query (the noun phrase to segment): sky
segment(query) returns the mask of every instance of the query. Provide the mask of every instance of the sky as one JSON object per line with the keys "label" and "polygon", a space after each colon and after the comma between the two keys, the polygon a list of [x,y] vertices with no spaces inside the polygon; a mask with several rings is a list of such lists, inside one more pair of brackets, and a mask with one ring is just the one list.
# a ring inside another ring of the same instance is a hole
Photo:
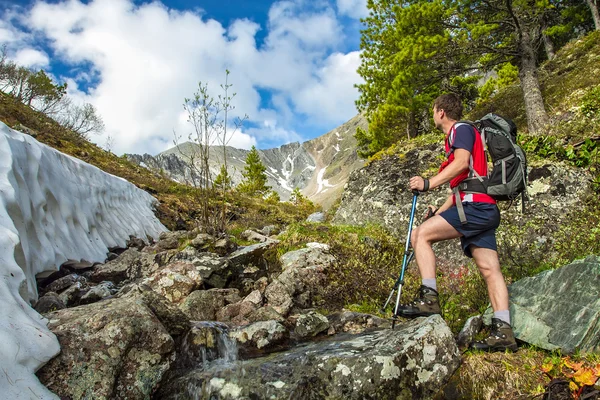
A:
{"label": "sky", "polygon": [[296,141],[302,142],[324,134],[358,114],[354,103],[359,94],[354,85],[362,81],[356,71],[360,63],[360,18],[367,16],[366,0],[297,0],[265,1],[235,0],[165,0],[152,2],[133,0],[64,0],[30,1],[0,0],[0,46],[6,46],[8,57],[19,64],[35,69],[43,69],[59,83],[67,82],[69,96],[78,103],[92,103],[102,117],[106,127],[103,135],[92,135],[90,139],[104,148],[110,140],[113,153],[157,154],[171,147],[176,136],[185,140],[193,129],[183,107],[184,99],[194,97],[200,82],[207,85],[210,95],[216,97],[223,93],[221,86],[229,69],[230,94],[234,92],[232,118],[248,116],[242,128],[230,133],[229,146],[248,149],[254,145],[261,150]]}

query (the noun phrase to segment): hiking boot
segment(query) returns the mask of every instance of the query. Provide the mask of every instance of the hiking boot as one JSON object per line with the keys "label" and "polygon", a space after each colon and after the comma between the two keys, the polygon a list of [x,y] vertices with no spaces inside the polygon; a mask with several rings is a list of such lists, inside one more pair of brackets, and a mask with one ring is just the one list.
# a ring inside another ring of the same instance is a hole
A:
{"label": "hiking boot", "polygon": [[425,316],[430,316],[436,314],[441,314],[441,310],[438,299],[438,292],[435,290],[427,286],[421,285],[417,296],[411,303],[399,305],[396,317],[415,318]]}
{"label": "hiking boot", "polygon": [[470,344],[470,349],[491,352],[497,352],[499,351],[503,352],[509,350],[513,352],[517,350],[517,345],[511,325],[497,318],[492,318],[491,333],[487,338],[481,341],[475,341]]}

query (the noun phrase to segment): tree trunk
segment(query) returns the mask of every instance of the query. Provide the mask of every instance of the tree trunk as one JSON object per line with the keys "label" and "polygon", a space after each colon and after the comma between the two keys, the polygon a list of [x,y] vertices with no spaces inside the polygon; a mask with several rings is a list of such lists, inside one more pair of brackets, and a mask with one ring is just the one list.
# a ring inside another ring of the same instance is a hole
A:
{"label": "tree trunk", "polygon": [[536,60],[533,44],[532,32],[526,26],[521,33],[520,44],[519,42],[521,56],[519,70],[519,76],[523,93],[524,101],[529,133],[533,135],[538,135],[543,133],[543,129],[548,119],[545,109],[538,78]]}
{"label": "tree trunk", "polygon": [[593,18],[595,27],[595,30],[600,30],[600,16],[598,8],[598,0],[586,0],[590,9],[592,13]]}
{"label": "tree trunk", "polygon": [[548,60],[552,60],[555,56],[554,47],[553,43],[550,37],[543,33],[542,32],[542,36],[544,44],[544,45]]}

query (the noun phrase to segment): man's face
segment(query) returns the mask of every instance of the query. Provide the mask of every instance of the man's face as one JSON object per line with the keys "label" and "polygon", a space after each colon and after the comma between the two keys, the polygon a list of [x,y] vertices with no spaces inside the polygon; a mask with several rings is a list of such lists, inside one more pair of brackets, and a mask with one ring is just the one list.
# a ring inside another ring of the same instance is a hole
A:
{"label": "man's face", "polygon": [[444,111],[443,109],[439,109],[439,111],[434,105],[433,110],[433,117],[436,128],[441,129],[442,127],[442,119],[444,115]]}

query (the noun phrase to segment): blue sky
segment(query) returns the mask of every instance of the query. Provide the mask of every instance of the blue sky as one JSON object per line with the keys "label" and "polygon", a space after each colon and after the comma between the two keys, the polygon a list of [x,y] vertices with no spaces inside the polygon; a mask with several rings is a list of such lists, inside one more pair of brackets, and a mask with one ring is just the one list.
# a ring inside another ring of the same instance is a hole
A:
{"label": "blue sky", "polygon": [[44,69],[59,81],[68,83],[70,97],[77,102],[94,104],[106,124],[106,133],[90,138],[103,147],[110,135],[115,153],[158,153],[172,147],[175,133],[186,138],[191,129],[182,106],[183,99],[194,95],[199,81],[207,84],[212,95],[218,95],[227,68],[231,71],[229,80],[236,95],[233,114],[250,116],[243,128],[234,134],[229,144],[241,148],[270,148],[294,141],[304,141],[322,135],[356,115],[354,101],[359,96],[354,86],[360,79],[356,72],[359,62],[360,18],[366,15],[366,0],[294,0],[286,1],[202,0],[198,1],[174,0],[155,2],[132,0],[79,0],[23,1],[19,2],[0,0],[0,45],[6,45],[9,57],[22,65]]}

